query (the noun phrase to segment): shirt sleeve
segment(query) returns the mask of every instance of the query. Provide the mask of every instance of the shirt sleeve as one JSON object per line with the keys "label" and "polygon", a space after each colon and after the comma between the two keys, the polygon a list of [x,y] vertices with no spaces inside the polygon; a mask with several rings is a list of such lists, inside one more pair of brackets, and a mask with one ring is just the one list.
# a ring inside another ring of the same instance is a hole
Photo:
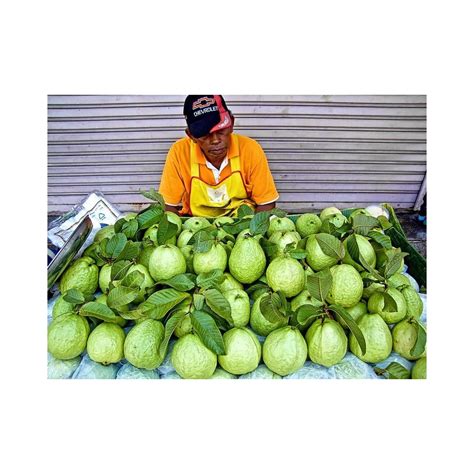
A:
{"label": "shirt sleeve", "polygon": [[251,199],[258,205],[264,205],[276,201],[279,197],[268,163],[266,155],[260,145],[256,142],[253,154],[251,164],[250,178],[251,188]]}
{"label": "shirt sleeve", "polygon": [[181,175],[179,167],[179,160],[177,154],[176,147],[173,145],[170,149],[167,156],[163,171],[159,188],[159,192],[163,197],[166,204],[173,205],[177,205],[181,203],[185,188]]}

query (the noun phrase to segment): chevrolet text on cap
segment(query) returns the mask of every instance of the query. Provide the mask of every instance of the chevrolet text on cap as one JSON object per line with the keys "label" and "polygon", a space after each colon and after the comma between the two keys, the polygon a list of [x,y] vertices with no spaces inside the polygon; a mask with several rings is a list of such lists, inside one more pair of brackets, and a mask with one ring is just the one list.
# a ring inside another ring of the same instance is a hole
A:
{"label": "chevrolet text on cap", "polygon": [[202,137],[208,134],[231,126],[232,124],[229,111],[222,96],[218,95],[196,95],[187,97],[184,104],[184,108],[183,112],[186,119],[189,130],[192,135],[198,138]]}

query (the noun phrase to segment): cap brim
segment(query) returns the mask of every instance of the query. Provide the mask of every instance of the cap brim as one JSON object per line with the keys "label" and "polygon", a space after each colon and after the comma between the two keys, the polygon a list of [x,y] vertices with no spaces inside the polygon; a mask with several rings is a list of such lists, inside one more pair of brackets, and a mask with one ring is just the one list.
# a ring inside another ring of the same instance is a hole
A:
{"label": "cap brim", "polygon": [[229,112],[225,112],[220,114],[221,119],[218,124],[217,124],[211,129],[209,133],[215,132],[223,129],[228,128],[232,125],[232,121]]}

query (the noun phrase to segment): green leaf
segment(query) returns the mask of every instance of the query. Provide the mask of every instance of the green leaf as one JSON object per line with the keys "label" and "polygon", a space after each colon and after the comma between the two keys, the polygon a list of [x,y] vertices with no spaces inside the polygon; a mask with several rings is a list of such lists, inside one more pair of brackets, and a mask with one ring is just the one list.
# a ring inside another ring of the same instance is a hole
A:
{"label": "green leaf", "polygon": [[387,250],[392,248],[392,244],[391,240],[389,236],[376,231],[370,231],[368,235],[372,240],[376,242],[380,245],[385,249],[387,249]]}
{"label": "green leaf", "polygon": [[224,224],[222,227],[223,230],[229,234],[233,235],[237,235],[238,234],[242,231],[249,228],[250,224],[250,219],[243,219],[241,220],[236,220],[234,223],[230,224]]}
{"label": "green leaf", "polygon": [[325,233],[315,234],[315,237],[322,250],[325,255],[341,260],[344,256],[344,248],[342,242],[338,239],[332,235]]}
{"label": "green leaf", "polygon": [[127,242],[124,248],[117,257],[115,261],[126,260],[132,260],[136,259],[139,255],[141,249],[141,245],[140,242],[135,242],[127,241]]}
{"label": "green leaf", "polygon": [[178,226],[176,224],[169,221],[166,214],[163,214],[159,222],[157,234],[157,241],[158,245],[162,245],[166,243],[170,239],[177,235],[178,230]]}
{"label": "green leaf", "polygon": [[383,292],[382,292],[384,304],[382,311],[387,312],[397,312],[398,310],[398,306],[396,301],[390,294],[385,291]]}
{"label": "green leaf", "polygon": [[403,258],[401,254],[402,253],[396,253],[389,256],[388,255],[388,259],[386,262],[384,266],[384,275],[386,279],[388,279],[396,273],[399,269],[402,263]]}
{"label": "green leaf", "polygon": [[118,233],[113,235],[107,243],[107,247],[106,248],[107,254],[111,256],[111,258],[115,258],[122,252],[125,247],[127,243],[127,239],[124,233]]}
{"label": "green leaf", "polygon": [[408,370],[402,365],[396,362],[392,362],[384,369],[376,368],[374,369],[377,374],[386,376],[389,379],[410,379],[410,371]]}
{"label": "green leaf", "polygon": [[277,298],[275,298],[274,294],[268,294],[261,299],[259,304],[259,308],[262,314],[267,321],[271,323],[282,323],[286,322],[286,318],[284,314],[280,311],[281,305],[277,305]]}
{"label": "green leaf", "polygon": [[225,355],[225,345],[221,334],[212,316],[205,312],[197,310],[194,310],[191,314],[191,320],[194,330],[206,347],[217,355]]}
{"label": "green leaf", "polygon": [[276,255],[279,251],[279,245],[274,242],[272,242],[267,239],[263,237],[259,240],[259,243],[264,251],[264,252],[268,258],[272,257]]}
{"label": "green leaf", "polygon": [[307,254],[308,253],[304,250],[298,249],[290,249],[288,253],[290,257],[299,260],[306,258]]}
{"label": "green leaf", "polygon": [[302,249],[303,251],[306,247],[306,245],[308,237],[305,237],[297,242],[297,249]]}
{"label": "green leaf", "polygon": [[278,208],[275,208],[270,211],[270,215],[274,215],[279,218],[281,218],[286,217],[288,213],[282,209]]}
{"label": "green leaf", "polygon": [[234,324],[231,313],[231,307],[229,303],[222,293],[216,289],[212,288],[211,289],[207,289],[204,293],[205,300],[210,309],[230,323],[232,325]]}
{"label": "green leaf", "polygon": [[124,218],[119,218],[114,224],[114,231],[116,234],[121,232],[122,227],[127,223],[127,220]]}
{"label": "green leaf", "polygon": [[123,286],[112,288],[107,296],[107,305],[111,308],[117,308],[124,305],[128,304],[134,301],[139,294],[140,290],[136,288],[131,288]]}
{"label": "green leaf", "polygon": [[269,287],[266,283],[258,282],[257,280],[257,282],[248,287],[246,290],[247,293],[250,294],[258,290],[263,289],[268,290],[269,288]]}
{"label": "green leaf", "polygon": [[341,318],[347,325],[349,329],[356,339],[361,349],[362,356],[366,353],[366,343],[365,338],[363,334],[358,325],[351,316],[346,309],[338,305],[333,305],[329,306],[330,311],[331,310]]}
{"label": "green leaf", "polygon": [[143,309],[146,312],[147,316],[153,319],[161,319],[173,308],[181,302],[188,298],[191,299],[191,295],[185,292],[178,291],[172,288],[166,288],[153,293],[145,302],[141,303],[139,307]]}
{"label": "green leaf", "polygon": [[149,208],[141,212],[136,218],[139,224],[139,229],[141,230],[146,229],[158,223],[164,213],[163,208],[156,206],[150,206]]}
{"label": "green leaf", "polygon": [[213,241],[214,243],[215,237],[208,230],[202,229],[197,231],[189,241],[188,244],[193,246],[194,253],[204,253],[209,251],[212,247]]}
{"label": "green leaf", "polygon": [[134,270],[126,275],[122,281],[121,280],[121,285],[132,288],[140,288],[145,279],[145,275],[140,271],[138,270]]}
{"label": "green leaf", "polygon": [[118,310],[119,313],[122,318],[126,320],[137,320],[143,318],[147,316],[145,312],[141,308],[137,308],[129,311],[124,311]]}
{"label": "green leaf", "polygon": [[124,322],[122,318],[116,315],[114,311],[106,305],[101,303],[95,302],[88,302],[81,307],[79,311],[80,315],[88,317],[93,317],[101,320],[107,322],[117,323],[121,321]]}
{"label": "green leaf", "polygon": [[196,275],[189,273],[180,274],[173,277],[167,280],[163,280],[156,282],[160,284],[169,286],[177,290],[182,291],[188,291],[193,289],[196,285]]}
{"label": "green leaf", "polygon": [[379,223],[379,225],[384,231],[392,227],[394,226],[390,223],[390,222],[385,216],[381,215],[382,216],[378,216],[377,219]]}
{"label": "green leaf", "polygon": [[239,219],[244,217],[248,215],[254,215],[254,210],[249,206],[245,204],[239,207],[237,212],[237,216]]}
{"label": "green leaf", "polygon": [[114,281],[123,279],[130,268],[133,264],[133,262],[126,260],[121,260],[113,263],[111,270],[111,281]]}
{"label": "green leaf", "polygon": [[186,317],[187,313],[179,311],[175,311],[170,317],[167,321],[165,326],[165,330],[164,337],[160,345],[159,350],[160,356],[163,360],[166,354],[169,342],[176,328],[183,320]]}
{"label": "green leaf", "polygon": [[357,240],[354,234],[352,234],[345,240],[347,251],[349,255],[356,263],[360,263],[359,259],[360,253],[360,251]]}
{"label": "green leaf", "polygon": [[63,300],[69,303],[74,304],[81,304],[85,302],[86,300],[82,292],[74,288],[66,291],[66,292],[63,296]]}
{"label": "green leaf", "polygon": [[315,274],[311,274],[307,276],[307,289],[311,296],[324,303],[327,296],[332,286],[333,280],[332,275],[329,269],[326,269]]}
{"label": "green leaf", "polygon": [[250,224],[249,226],[250,230],[253,235],[262,234],[262,235],[266,233],[269,227],[270,219],[270,215],[271,215],[269,211],[257,212],[254,217],[250,220]]}
{"label": "green leaf", "polygon": [[306,304],[299,307],[296,312],[296,320],[299,325],[303,326],[314,319],[321,316],[325,313],[321,309],[312,305]]}
{"label": "green leaf", "polygon": [[359,214],[358,215],[351,217],[352,223],[352,227],[355,233],[360,235],[367,236],[370,231],[374,228],[379,226],[379,222],[375,217]]}
{"label": "green leaf", "polygon": [[414,320],[413,324],[416,324],[417,328],[417,338],[414,345],[410,351],[410,355],[414,357],[420,357],[423,353],[425,351],[427,336],[425,327],[418,321]]}
{"label": "green leaf", "polygon": [[135,217],[134,219],[129,220],[124,223],[120,231],[121,232],[129,239],[133,239],[138,231],[139,229],[139,225],[138,221]]}
{"label": "green leaf", "polygon": [[285,294],[282,290],[277,290],[277,291],[272,294],[271,293],[271,297],[275,302],[275,304],[279,306],[281,309],[282,314],[286,314],[289,305]]}
{"label": "green leaf", "polygon": [[205,302],[205,298],[203,294],[197,293],[196,292],[193,296],[193,301],[194,307],[198,310],[202,310]]}
{"label": "green leaf", "polygon": [[222,283],[225,277],[223,271],[218,269],[209,272],[198,274],[196,281],[196,285],[201,288],[205,289],[213,287]]}
{"label": "green leaf", "polygon": [[165,203],[163,198],[162,195],[155,190],[151,188],[150,189],[149,191],[141,191],[141,194],[145,197],[160,204],[163,209],[165,207]]}

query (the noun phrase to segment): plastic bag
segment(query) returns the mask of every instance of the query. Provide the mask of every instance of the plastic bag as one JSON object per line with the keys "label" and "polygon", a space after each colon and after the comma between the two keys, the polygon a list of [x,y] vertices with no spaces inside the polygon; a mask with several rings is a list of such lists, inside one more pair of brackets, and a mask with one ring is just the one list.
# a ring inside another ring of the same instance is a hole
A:
{"label": "plastic bag", "polygon": [[115,364],[105,365],[92,361],[86,353],[82,359],[80,364],[74,373],[72,377],[74,379],[115,379],[118,371],[120,367],[119,363]]}
{"label": "plastic bag", "polygon": [[116,379],[158,379],[160,378],[157,370],[153,370],[141,369],[134,366],[128,362],[125,362],[119,369],[116,375]]}
{"label": "plastic bag", "polygon": [[81,362],[81,357],[79,356],[69,360],[62,360],[54,358],[49,352],[48,355],[48,379],[69,379],[73,374]]}
{"label": "plastic bag", "polygon": [[342,379],[373,379],[378,378],[372,366],[359,359],[353,354],[348,352],[342,361],[328,369],[331,378]]}
{"label": "plastic bag", "polygon": [[182,379],[182,378],[177,372],[173,371],[160,376],[160,379]]}
{"label": "plastic bag", "polygon": [[253,371],[242,375],[238,378],[243,379],[280,379],[283,378],[279,375],[273,372],[269,369],[263,364],[261,364]]}
{"label": "plastic bag", "polygon": [[162,363],[157,369],[158,373],[160,374],[160,378],[163,378],[163,376],[175,371],[174,367],[171,362],[171,354],[174,346],[177,341],[177,339],[171,339],[168,345],[167,352],[167,353]]}
{"label": "plastic bag", "polygon": [[305,361],[304,366],[294,373],[283,377],[285,379],[327,379],[331,378],[328,368],[310,361]]}

